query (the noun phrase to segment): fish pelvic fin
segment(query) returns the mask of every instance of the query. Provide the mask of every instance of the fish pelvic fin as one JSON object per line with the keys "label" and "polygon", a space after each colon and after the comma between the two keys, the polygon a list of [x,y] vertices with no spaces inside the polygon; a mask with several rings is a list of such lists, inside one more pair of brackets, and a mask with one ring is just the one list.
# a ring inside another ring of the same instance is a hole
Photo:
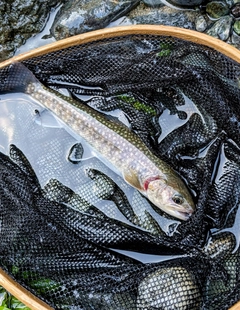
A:
{"label": "fish pelvic fin", "polygon": [[141,185],[137,174],[135,170],[130,168],[130,169],[127,170],[127,169],[122,172],[124,180],[129,184],[140,191],[144,190],[143,189]]}
{"label": "fish pelvic fin", "polygon": [[8,68],[7,76],[3,81],[0,86],[0,94],[15,92],[18,92],[27,93],[27,88],[30,83],[40,83],[34,75],[26,66],[19,62],[13,62]]}

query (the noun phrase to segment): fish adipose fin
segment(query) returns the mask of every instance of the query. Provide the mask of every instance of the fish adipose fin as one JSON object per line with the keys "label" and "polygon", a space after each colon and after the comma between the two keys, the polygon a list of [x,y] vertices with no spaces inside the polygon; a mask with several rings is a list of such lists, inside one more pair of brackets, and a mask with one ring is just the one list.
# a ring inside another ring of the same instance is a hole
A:
{"label": "fish adipose fin", "polygon": [[38,83],[39,85],[39,81],[37,79],[29,69],[25,66],[19,62],[15,62],[10,65],[8,69],[9,70],[7,78],[3,82],[0,87],[0,93],[19,92],[21,92],[26,93],[26,89],[29,84],[32,83]]}
{"label": "fish adipose fin", "polygon": [[137,174],[136,171],[130,168],[131,169],[125,170],[123,172],[123,177],[126,182],[132,186],[140,191],[142,191],[143,190],[141,185]]}

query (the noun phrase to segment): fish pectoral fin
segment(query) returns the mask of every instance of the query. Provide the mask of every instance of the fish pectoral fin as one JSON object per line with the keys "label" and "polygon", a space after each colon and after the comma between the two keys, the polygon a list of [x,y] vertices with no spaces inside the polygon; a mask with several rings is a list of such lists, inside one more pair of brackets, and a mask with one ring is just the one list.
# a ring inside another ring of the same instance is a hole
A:
{"label": "fish pectoral fin", "polygon": [[123,177],[126,182],[135,188],[141,191],[143,190],[141,185],[137,174],[135,170],[130,168],[131,169],[125,170],[124,170],[122,174],[123,174]]}

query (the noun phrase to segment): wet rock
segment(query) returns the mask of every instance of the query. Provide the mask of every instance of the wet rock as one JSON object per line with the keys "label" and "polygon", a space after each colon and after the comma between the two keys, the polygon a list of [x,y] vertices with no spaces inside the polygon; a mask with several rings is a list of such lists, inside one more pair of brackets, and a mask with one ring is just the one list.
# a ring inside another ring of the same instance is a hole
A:
{"label": "wet rock", "polygon": [[169,6],[172,7],[181,8],[181,7],[185,8],[190,7],[196,7],[196,6],[201,4],[204,0],[144,0],[143,2],[149,6],[154,7],[156,7],[164,4]]}
{"label": "wet rock", "polygon": [[160,0],[143,0],[143,4],[144,2],[145,4],[150,6],[153,7],[159,6],[162,5],[162,1]]}
{"label": "wet rock", "polygon": [[234,23],[233,28],[234,32],[238,35],[240,35],[240,20],[236,20]]}
{"label": "wet rock", "polygon": [[71,0],[61,7],[55,18],[51,31],[53,35],[57,40],[65,38],[71,36],[89,31],[106,27],[110,22],[126,14],[134,7],[138,5],[139,1],[121,0],[112,1],[108,0],[107,1],[91,0]]}
{"label": "wet rock", "polygon": [[214,24],[207,32],[207,34],[220,39],[224,41],[226,41],[229,37],[233,20],[234,19],[230,16],[226,16],[224,17],[223,17],[214,23]]}
{"label": "wet rock", "polygon": [[210,18],[217,19],[228,14],[229,12],[229,8],[227,4],[225,2],[221,1],[213,1],[208,3],[207,3],[206,7],[206,11],[208,14]]}
{"label": "wet rock", "polygon": [[168,1],[171,4],[182,7],[194,7],[201,4],[203,1],[204,0],[165,0],[164,2],[166,1],[166,5]]}
{"label": "wet rock", "polygon": [[234,30],[231,37],[231,43],[232,43],[236,46],[234,47],[240,48],[240,36],[237,34],[236,33]]}
{"label": "wet rock", "polygon": [[139,285],[138,290],[137,305],[137,309],[141,310],[148,309],[182,310],[186,309],[190,309],[195,310],[201,308],[201,295],[199,287],[196,280],[192,274],[188,272],[188,270],[182,267],[174,267],[170,267],[162,268],[151,273],[146,276]]}
{"label": "wet rock", "polygon": [[225,0],[225,1],[229,8],[230,8],[234,5],[234,1],[232,0]]}
{"label": "wet rock", "polygon": [[196,20],[195,27],[196,25],[196,30],[200,32],[204,32],[206,30],[207,26],[207,22],[205,18],[203,17],[205,16],[200,15]]}
{"label": "wet rock", "polygon": [[27,0],[6,0],[4,1],[0,1],[0,59],[1,61],[8,58],[12,56],[16,48],[23,44],[28,38],[42,30],[45,24],[47,18],[51,8],[62,1],[57,1]]}
{"label": "wet rock", "polygon": [[236,18],[239,18],[240,16],[240,3],[238,3],[234,5],[231,10],[232,15]]}
{"label": "wet rock", "polygon": [[195,18],[199,15],[193,11],[184,11],[176,9],[171,8],[167,6],[165,6],[158,8],[147,7],[143,5],[140,5],[128,15],[129,19],[135,24],[151,24],[164,25],[180,27],[188,29],[192,29],[195,30]]}

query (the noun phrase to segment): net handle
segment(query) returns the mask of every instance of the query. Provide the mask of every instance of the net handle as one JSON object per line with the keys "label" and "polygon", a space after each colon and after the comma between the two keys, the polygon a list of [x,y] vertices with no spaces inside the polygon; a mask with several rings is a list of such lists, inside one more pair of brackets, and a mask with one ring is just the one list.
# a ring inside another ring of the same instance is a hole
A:
{"label": "net handle", "polygon": [[0,286],[4,287],[5,289],[32,310],[54,310],[54,309],[35,296],[15,281],[5,272],[0,268]]}
{"label": "net handle", "polygon": [[184,29],[177,27],[158,25],[133,25],[129,26],[125,26],[108,28],[92,31],[64,39],[32,50],[28,52],[23,53],[0,63],[0,69],[10,64],[15,61],[21,61],[55,51],[66,48],[71,46],[78,45],[102,39],[110,38],[118,36],[135,35],[133,34],[168,36],[179,38],[185,40],[190,41],[197,44],[201,44],[212,48],[230,58],[240,63],[240,51],[236,48],[220,40],[203,33],[198,32],[193,30]]}

